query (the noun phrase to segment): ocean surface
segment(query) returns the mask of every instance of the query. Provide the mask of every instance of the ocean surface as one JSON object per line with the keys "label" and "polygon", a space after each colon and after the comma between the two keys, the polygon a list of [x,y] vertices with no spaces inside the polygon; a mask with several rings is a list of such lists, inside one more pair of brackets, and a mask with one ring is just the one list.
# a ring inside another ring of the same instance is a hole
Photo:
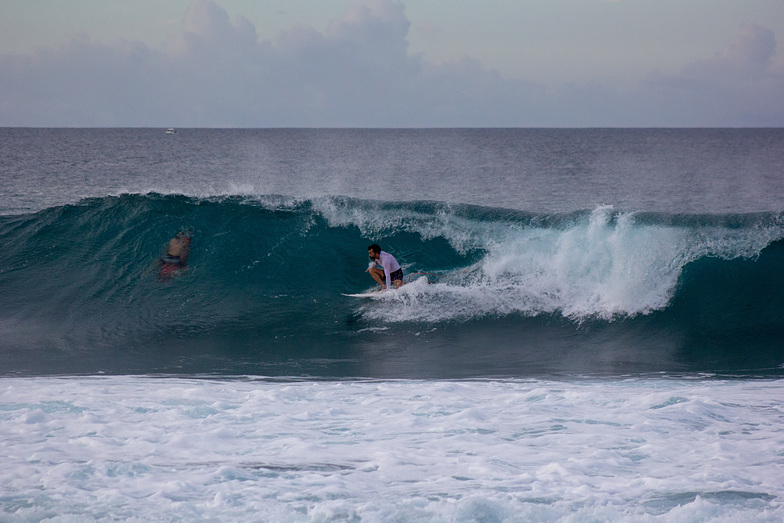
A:
{"label": "ocean surface", "polygon": [[[784,521],[784,129],[554,129],[312,130],[104,129],[5,129],[0,129],[0,459],[0,521]],[[404,288],[364,300],[343,295],[376,289],[365,269],[371,242],[394,254],[406,273]],[[164,278],[160,260],[169,239],[182,229],[193,235],[187,266]]]}

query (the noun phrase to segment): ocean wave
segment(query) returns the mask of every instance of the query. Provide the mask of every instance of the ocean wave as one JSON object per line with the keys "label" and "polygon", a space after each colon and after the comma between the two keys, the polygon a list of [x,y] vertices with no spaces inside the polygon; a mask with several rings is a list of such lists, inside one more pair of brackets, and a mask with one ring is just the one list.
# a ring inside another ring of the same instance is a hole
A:
{"label": "ocean wave", "polygon": [[[698,325],[701,339],[743,332],[748,337],[764,332],[772,340],[784,333],[781,319],[784,222],[778,214],[702,216],[628,212],[607,206],[565,214],[545,214],[429,201],[409,202],[371,201],[340,197],[305,199],[283,196],[221,195],[199,198],[151,193],[94,198],[25,215],[0,217],[0,267],[1,323],[6,346],[104,346],[124,341],[135,347],[153,340],[212,339],[230,345],[308,338],[315,345],[326,336],[344,336],[343,341],[374,326],[419,325],[424,329],[495,320],[558,322],[573,330],[596,325],[645,321],[647,332],[694,334]],[[380,300],[351,300],[340,295],[371,288],[364,254],[369,243],[377,243],[397,257],[412,283]],[[161,284],[157,277],[156,264],[168,239],[182,227],[193,229],[192,253],[181,275]]]}

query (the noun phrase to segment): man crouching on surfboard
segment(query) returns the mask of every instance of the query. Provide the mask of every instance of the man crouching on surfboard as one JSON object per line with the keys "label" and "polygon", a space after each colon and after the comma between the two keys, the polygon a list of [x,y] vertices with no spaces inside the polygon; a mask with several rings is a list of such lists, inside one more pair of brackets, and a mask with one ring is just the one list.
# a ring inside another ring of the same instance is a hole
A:
{"label": "man crouching on surfboard", "polygon": [[[374,244],[368,247],[368,254],[371,260],[371,263],[367,270],[375,281],[382,286],[382,290],[386,290],[394,285],[395,289],[399,288],[402,284],[403,273],[402,269],[394,257],[390,254],[381,250],[380,245]],[[383,268],[377,268],[378,264]]]}

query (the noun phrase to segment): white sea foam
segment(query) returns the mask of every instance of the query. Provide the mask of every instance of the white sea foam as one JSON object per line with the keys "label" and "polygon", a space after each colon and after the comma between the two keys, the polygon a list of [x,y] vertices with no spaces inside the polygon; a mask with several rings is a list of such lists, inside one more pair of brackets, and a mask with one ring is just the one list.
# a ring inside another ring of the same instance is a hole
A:
{"label": "white sea foam", "polygon": [[780,429],[784,420],[784,381],[710,381],[655,379],[571,382],[533,381],[390,381],[289,382],[256,380],[224,381],[137,377],[0,379],[0,446],[4,465],[0,470],[0,518],[4,521],[170,521],[174,520],[339,521],[781,521],[784,517],[784,439]]}
{"label": "white sea foam", "polygon": [[782,236],[778,227],[737,230],[719,227],[694,228],[637,223],[635,213],[617,213],[610,207],[600,207],[584,218],[560,227],[523,226],[508,222],[485,222],[439,215],[431,220],[417,214],[378,210],[374,211],[352,209],[350,213],[333,205],[321,209],[333,225],[356,224],[366,235],[379,234],[389,213],[390,229],[401,228],[419,233],[425,238],[443,236],[459,253],[473,248],[484,251],[484,257],[474,265],[453,271],[429,287],[410,287],[382,306],[366,307],[369,318],[391,321],[438,321],[515,313],[530,315],[558,313],[578,321],[593,318],[609,319],[634,316],[665,308],[672,298],[685,265],[703,256],[730,258],[756,256],[767,244]]}

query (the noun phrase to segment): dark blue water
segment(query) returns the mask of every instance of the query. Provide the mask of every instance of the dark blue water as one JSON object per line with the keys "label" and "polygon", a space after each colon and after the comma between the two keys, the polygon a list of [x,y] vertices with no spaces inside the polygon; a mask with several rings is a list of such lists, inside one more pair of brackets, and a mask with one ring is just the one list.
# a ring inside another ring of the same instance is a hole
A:
{"label": "dark blue water", "polygon": [[[159,130],[95,130],[3,129],[0,201],[0,374],[11,375],[110,373],[247,374],[332,377],[465,377],[659,374],[780,375],[784,361],[784,178],[784,131],[774,130],[184,130],[170,136]],[[376,242],[399,259],[411,283],[400,294],[370,301],[341,296],[372,288],[366,269],[366,245]],[[185,268],[170,280],[161,281],[158,261],[169,238],[182,227],[193,230],[192,253]]]}

